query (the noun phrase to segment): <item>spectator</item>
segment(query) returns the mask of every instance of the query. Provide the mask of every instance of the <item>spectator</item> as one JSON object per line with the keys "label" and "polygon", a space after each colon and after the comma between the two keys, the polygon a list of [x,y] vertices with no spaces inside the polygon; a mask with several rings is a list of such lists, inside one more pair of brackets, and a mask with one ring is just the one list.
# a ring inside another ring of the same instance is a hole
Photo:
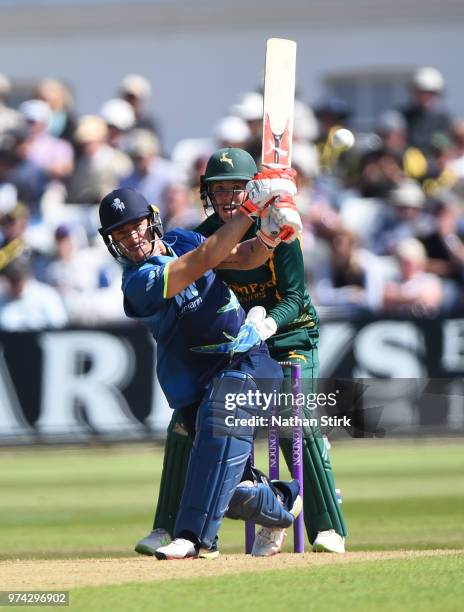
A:
{"label": "spectator", "polygon": [[180,178],[173,164],[160,156],[160,144],[155,135],[147,130],[135,129],[127,140],[127,151],[133,162],[134,167],[133,171],[122,179],[119,184],[119,188],[129,188],[139,191],[151,203],[156,205],[160,210],[162,218],[166,215],[166,204],[168,188]]}
{"label": "spectator", "polygon": [[452,311],[458,306],[463,285],[464,255],[464,242],[459,232],[459,224],[460,212],[458,203],[451,193],[442,193],[435,203],[434,212],[435,226],[433,231],[420,239],[427,253],[427,271],[435,274],[442,279],[444,298],[443,309],[447,312]]}
{"label": "spectator", "polygon": [[104,195],[116,187],[123,176],[127,175],[132,170],[132,163],[128,156],[124,153],[107,144],[108,129],[103,119],[93,115],[86,115],[80,118],[74,137],[79,148],[79,152],[75,171],[69,180],[67,201],[72,203],[95,204],[99,202]]}
{"label": "spectator", "polygon": [[37,98],[47,103],[51,111],[51,115],[47,127],[48,133],[57,138],[61,138],[69,142],[72,142],[73,137],[76,126],[76,120],[72,110],[73,103],[71,94],[64,84],[57,80],[50,78],[45,78],[39,84],[37,90]]}
{"label": "spectator", "polygon": [[50,179],[63,180],[72,173],[74,165],[74,157],[73,150],[70,144],[64,140],[48,134],[48,124],[51,118],[51,110],[47,103],[41,100],[34,99],[22,103],[19,108],[27,124],[27,134],[22,146],[25,158],[33,162],[43,170]]}
{"label": "spectator", "polygon": [[329,96],[324,98],[314,105],[314,112],[319,124],[319,133],[317,138],[317,142],[326,143],[329,134],[334,127],[341,127],[345,125],[351,114],[351,111],[345,101],[335,96]]}
{"label": "spectator", "polygon": [[29,248],[25,237],[25,233],[29,220],[29,213],[26,207],[17,201],[16,192],[15,187],[4,185],[0,190],[0,199],[1,203],[0,218],[0,269],[4,268],[12,261]]}
{"label": "spectator", "polygon": [[318,123],[315,115],[312,109],[300,100],[296,99],[294,107],[294,116],[293,139],[294,143],[308,144],[314,142],[318,135]]}
{"label": "spectator", "polygon": [[399,278],[394,282],[389,281],[384,284],[383,299],[385,312],[401,315],[430,316],[436,315],[441,308],[443,297],[443,291],[440,279],[437,275],[426,272],[427,266],[427,257],[425,249],[421,242],[414,238],[407,238],[402,240],[397,244],[395,253],[399,266]]}
{"label": "spectator", "polygon": [[5,75],[0,73],[0,133],[1,133],[16,129],[21,126],[23,120],[21,114],[7,106],[8,97],[11,91],[11,84],[9,79]]}
{"label": "spectator", "polygon": [[[120,274],[113,273],[108,268],[106,257],[102,258],[100,250],[82,247],[83,239],[79,240],[79,228],[75,228],[65,225],[60,225],[55,231],[55,252],[45,268],[44,280],[58,291],[64,303],[70,322],[75,323],[95,324],[101,322],[121,319],[124,315],[120,295]],[[111,267],[114,268],[114,262],[110,261]]]}
{"label": "spectator", "polygon": [[451,162],[450,167],[459,180],[464,178],[464,119],[458,119],[453,123],[452,134],[454,142],[454,160]]}
{"label": "spectator", "polygon": [[35,277],[39,274],[43,266],[43,257],[40,246],[34,236],[33,227],[30,223],[30,212],[27,207],[17,200],[17,196],[16,191],[13,185],[4,184],[0,189],[0,269],[4,268],[11,262],[21,255],[27,255]]}
{"label": "spectator", "polygon": [[[360,153],[357,172],[353,176],[350,182],[352,190],[342,193],[338,184],[336,191],[340,201],[340,215],[344,226],[355,232],[364,247],[380,255],[385,254],[391,226],[395,224],[397,215],[389,202],[389,194],[403,181],[404,175],[397,155],[386,151],[378,141],[374,141],[366,150]],[[417,197],[423,200],[423,195],[418,184],[416,189],[421,193]]]}
{"label": "spectator", "polygon": [[250,129],[245,121],[239,117],[235,116],[228,116],[219,120],[213,129],[213,134],[215,141],[215,149],[225,148],[229,147],[242,148],[246,145],[251,135]]}
{"label": "spectator", "polygon": [[318,154],[315,146],[309,143],[295,142],[292,148],[292,166],[297,172],[296,182],[298,191],[295,197],[295,201],[298,209],[303,218],[310,215],[313,201],[313,182],[319,174],[319,165]]}
{"label": "spectator", "polygon": [[135,121],[135,115],[132,106],[124,100],[118,99],[110,99],[102,107],[100,111],[100,115],[106,123],[108,130],[107,141],[109,145],[117,149],[121,149],[123,137],[126,133],[134,127]]}
{"label": "spectator", "polygon": [[166,230],[170,230],[178,227],[189,230],[194,230],[204,219],[204,215],[199,206],[192,203],[191,194],[187,186],[182,183],[174,183],[167,188],[166,209],[166,216],[167,220],[165,226]]}
{"label": "spectator", "polygon": [[432,137],[428,162],[428,172],[422,183],[422,187],[427,196],[433,196],[437,193],[443,190],[450,189],[458,181],[458,177],[454,171],[452,165],[454,155],[453,144],[449,136],[443,133],[437,132]]}
{"label": "spectator", "polygon": [[377,229],[370,237],[368,246],[371,251],[380,255],[391,255],[395,253],[397,244],[401,239],[417,237],[425,233],[430,226],[430,222],[424,212],[425,198],[424,194],[418,183],[410,179],[403,179],[398,186],[391,190],[389,194],[387,204],[383,206],[379,215]]}
{"label": "spectator", "polygon": [[0,273],[4,283],[3,290],[0,295],[0,329],[11,331],[25,331],[64,327],[67,323],[67,315],[59,295],[54,289],[38,281],[32,277],[29,260],[26,256],[21,256],[9,263]]}
{"label": "spectator", "polygon": [[26,137],[24,130],[17,130],[4,133],[0,133],[0,184],[11,184],[15,186],[17,191],[17,198],[26,205],[32,215],[37,216],[41,214],[41,200],[44,194],[48,182],[45,172],[34,162],[24,157],[24,149],[23,144]]}
{"label": "spectator", "polygon": [[428,167],[427,159],[423,153],[417,147],[408,147],[407,142],[407,127],[405,118],[399,111],[393,110],[387,110],[381,114],[378,120],[376,130],[382,140],[383,148],[387,154],[394,156],[398,159],[398,164],[402,169],[405,175],[416,180],[420,179],[426,175]]}
{"label": "spectator", "polygon": [[259,165],[261,157],[262,134],[263,97],[261,93],[255,92],[249,92],[244,94],[240,97],[239,102],[231,106],[230,113],[239,117],[246,122],[250,131],[250,135],[244,148],[253,158]]}
{"label": "spectator", "polygon": [[357,183],[361,196],[367,198],[378,198],[383,199],[387,198],[389,193],[398,186],[404,177],[401,161],[396,154],[391,153],[382,147],[373,150],[369,150],[362,156],[360,164],[360,171]]}
{"label": "spectator", "polygon": [[143,76],[135,74],[128,74],[123,79],[119,88],[119,93],[120,97],[132,106],[135,116],[135,122],[134,127],[136,128],[148,130],[156,134],[159,140],[161,140],[161,136],[158,124],[154,117],[146,111],[146,107],[151,95],[151,86],[148,80]]}
{"label": "spectator", "polygon": [[451,118],[448,112],[443,108],[441,100],[445,84],[443,76],[435,67],[421,67],[414,73],[411,85],[411,99],[408,105],[402,109],[407,125],[408,145],[420,149],[428,155],[432,145],[432,137],[437,131],[449,135],[451,131]]}
{"label": "spectator", "polygon": [[379,310],[382,305],[382,272],[375,255],[365,250],[359,248],[354,234],[347,230],[341,229],[333,234],[329,242],[330,249],[328,258],[325,262],[320,259],[319,264],[314,270],[314,295],[318,305],[336,307],[338,312],[347,315]]}

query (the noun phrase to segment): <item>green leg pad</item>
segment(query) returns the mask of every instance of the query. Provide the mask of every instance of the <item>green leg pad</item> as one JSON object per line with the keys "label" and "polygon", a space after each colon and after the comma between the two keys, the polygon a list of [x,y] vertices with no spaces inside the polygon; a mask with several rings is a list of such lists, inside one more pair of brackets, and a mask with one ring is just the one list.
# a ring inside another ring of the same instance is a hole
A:
{"label": "green leg pad", "polygon": [[[304,500],[304,519],[309,541],[313,542],[318,532],[331,529],[343,536],[347,535],[346,527],[342,512],[336,496],[335,482],[326,446],[320,431],[309,427],[303,440],[303,474]],[[316,382],[318,361],[317,360],[317,348],[309,351],[300,350],[278,355],[278,360],[302,364],[303,391],[308,394],[314,390]],[[292,466],[292,440],[288,438],[280,438],[280,444],[287,466],[290,471]],[[284,367],[284,378],[290,378],[290,367]]]}
{"label": "green leg pad", "polygon": [[[303,458],[304,520],[309,540],[312,544],[319,531],[333,529],[342,536],[346,536],[346,526],[336,496],[334,479],[327,451],[323,439],[320,435],[307,435],[303,440]],[[280,439],[280,446],[288,468],[291,472],[292,456],[292,442],[289,438]]]}
{"label": "green leg pad", "polygon": [[167,433],[162,473],[158,501],[155,514],[153,529],[162,528],[167,530],[172,536],[183,490],[192,446],[192,441],[188,435],[182,423],[180,411],[174,411]]}

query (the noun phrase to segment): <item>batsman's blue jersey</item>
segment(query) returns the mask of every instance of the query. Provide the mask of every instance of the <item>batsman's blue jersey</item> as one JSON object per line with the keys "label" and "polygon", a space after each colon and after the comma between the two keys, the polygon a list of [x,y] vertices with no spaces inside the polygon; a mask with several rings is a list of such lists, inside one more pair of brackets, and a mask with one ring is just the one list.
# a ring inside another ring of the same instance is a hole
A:
{"label": "batsman's blue jersey", "polygon": [[163,240],[168,249],[168,255],[154,256],[142,264],[125,266],[122,283],[126,316],[141,321],[151,332],[157,343],[157,372],[160,384],[172,408],[184,407],[201,399],[211,378],[230,363],[232,344],[234,351],[242,352],[256,343],[256,339],[251,340],[243,332],[244,312],[233,292],[211,270],[172,298],[165,298],[169,271],[169,262],[199,246],[205,239],[201,234],[178,229],[165,233]]}

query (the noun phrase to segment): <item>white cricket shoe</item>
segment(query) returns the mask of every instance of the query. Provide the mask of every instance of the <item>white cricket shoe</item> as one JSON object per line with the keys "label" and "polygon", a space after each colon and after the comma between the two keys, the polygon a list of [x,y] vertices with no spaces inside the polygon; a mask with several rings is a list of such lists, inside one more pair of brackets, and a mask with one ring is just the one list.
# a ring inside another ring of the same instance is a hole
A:
{"label": "white cricket shoe", "polygon": [[135,546],[135,552],[141,554],[150,556],[154,556],[156,549],[169,544],[172,540],[171,536],[166,530],[161,528],[158,528],[153,530],[145,537],[138,542]]}
{"label": "white cricket shoe", "polygon": [[[286,529],[282,528],[271,528],[261,527],[256,536],[251,553],[252,556],[271,556],[280,553],[286,537]],[[303,503],[300,495],[298,495],[290,512],[296,517],[299,515],[302,510]]]}
{"label": "white cricket shoe", "polygon": [[313,552],[322,552],[337,553],[341,554],[345,553],[345,538],[338,534],[334,529],[318,532],[317,536],[314,541],[312,547]]}
{"label": "white cricket shoe", "polygon": [[286,530],[281,528],[268,528],[262,527],[257,534],[253,546],[251,554],[253,556],[271,556],[279,553],[281,550],[285,540],[286,534]]}
{"label": "white cricket shoe", "polygon": [[180,538],[176,538],[171,543],[166,546],[159,547],[155,552],[155,557],[160,560],[186,559],[198,556],[197,548],[195,547],[194,543],[186,539]]}
{"label": "white cricket shoe", "polygon": [[155,557],[159,560],[172,560],[192,558],[209,559],[215,559],[220,555],[215,545],[210,549],[199,548],[192,542],[182,538],[176,538],[171,543],[166,546],[160,547],[155,551]]}

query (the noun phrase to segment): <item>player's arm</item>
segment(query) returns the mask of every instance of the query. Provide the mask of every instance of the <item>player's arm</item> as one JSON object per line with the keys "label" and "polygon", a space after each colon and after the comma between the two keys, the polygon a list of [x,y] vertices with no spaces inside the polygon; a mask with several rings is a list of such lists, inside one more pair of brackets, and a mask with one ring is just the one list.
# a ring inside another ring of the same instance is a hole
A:
{"label": "player's arm", "polygon": [[252,224],[252,220],[244,214],[236,214],[230,222],[220,228],[204,242],[194,249],[168,264],[165,269],[164,276],[164,298],[170,298],[177,294],[203,275],[207,271],[217,267],[229,254]]}
{"label": "player's arm", "polygon": [[[256,218],[261,217],[264,210],[268,207],[272,208],[267,216],[262,220],[262,224],[269,224],[268,231],[263,233],[263,226],[258,232],[259,239],[269,248],[273,248],[282,240],[293,240],[301,230],[301,222],[292,198],[296,191],[294,180],[295,173],[291,168],[279,171],[267,170],[257,174],[246,186],[249,195],[240,208],[240,214],[234,215],[230,222],[221,227],[200,246],[167,265],[164,274],[164,298],[171,298],[211,269],[216,268],[227,258]],[[273,238],[271,221],[279,234]],[[252,261],[249,265],[251,269],[259,265]],[[259,262],[266,261],[259,258]],[[262,257],[264,252],[260,251]]]}
{"label": "player's arm", "polygon": [[265,263],[269,258],[271,254],[271,250],[258,238],[253,238],[236,245],[229,254],[216,268],[219,269],[224,269],[247,270],[254,269]]}
{"label": "player's arm", "polygon": [[302,230],[301,220],[297,210],[292,196],[288,194],[283,194],[274,202],[270,205],[268,214],[260,219],[261,223],[256,238],[243,242],[235,247],[230,254],[218,267],[241,270],[247,270],[256,268],[266,262],[272,252],[282,241],[290,243],[295,240]]}

